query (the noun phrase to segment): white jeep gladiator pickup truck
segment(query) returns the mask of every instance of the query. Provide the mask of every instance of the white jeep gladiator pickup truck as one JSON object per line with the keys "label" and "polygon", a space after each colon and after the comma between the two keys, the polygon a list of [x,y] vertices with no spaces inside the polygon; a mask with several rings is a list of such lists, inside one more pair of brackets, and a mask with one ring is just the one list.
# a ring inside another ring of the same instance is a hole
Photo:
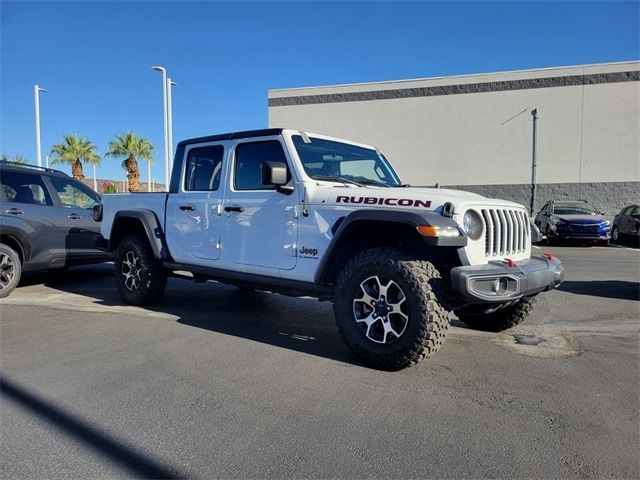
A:
{"label": "white jeep gladiator pickup truck", "polygon": [[333,301],[337,326],[348,347],[369,366],[389,370],[399,370],[433,354],[444,341],[451,311],[471,327],[497,331],[515,326],[531,312],[536,294],[558,287],[565,275],[561,262],[550,255],[531,257],[532,227],[524,206],[465,192],[435,188],[413,188],[403,183],[385,157],[376,147],[295,130],[269,129],[195,138],[178,143],[168,193],[105,195],[102,204],[94,209],[94,218],[101,222],[101,232],[114,259],[117,288],[128,304],[143,305],[161,300],[168,276],[182,276],[199,282],[213,280],[239,286],[297,296],[309,296]]}

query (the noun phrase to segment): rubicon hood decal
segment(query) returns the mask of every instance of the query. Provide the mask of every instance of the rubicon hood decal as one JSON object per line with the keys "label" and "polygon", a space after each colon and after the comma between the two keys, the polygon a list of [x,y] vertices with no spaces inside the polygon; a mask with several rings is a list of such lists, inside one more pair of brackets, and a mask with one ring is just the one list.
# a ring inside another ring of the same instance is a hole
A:
{"label": "rubicon hood decal", "polygon": [[432,205],[430,200],[426,200],[403,198],[386,198],[365,196],[367,197],[359,196],[337,196],[336,203],[356,204],[377,205],[398,206],[409,207],[428,208]]}

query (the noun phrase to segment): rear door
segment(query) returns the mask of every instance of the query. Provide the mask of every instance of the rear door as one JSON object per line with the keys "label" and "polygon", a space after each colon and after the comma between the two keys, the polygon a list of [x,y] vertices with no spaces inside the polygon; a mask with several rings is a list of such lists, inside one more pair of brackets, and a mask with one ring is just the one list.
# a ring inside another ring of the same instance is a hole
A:
{"label": "rear door", "polygon": [[26,269],[37,268],[48,268],[49,264],[57,259],[62,261],[65,256],[65,237],[55,228],[57,215],[53,200],[41,175],[37,173],[8,170],[2,170],[0,174],[0,182],[4,197],[4,201],[0,202],[0,224],[3,229],[17,229],[28,244],[24,246],[27,250],[27,264]]}
{"label": "rear door", "polygon": [[211,262],[219,259],[221,250],[220,238],[223,195],[223,176],[226,162],[227,142],[191,145],[185,149],[185,159],[175,159],[184,163],[178,192],[169,194],[166,209],[166,238],[169,249],[174,259],[179,263],[212,266]]}

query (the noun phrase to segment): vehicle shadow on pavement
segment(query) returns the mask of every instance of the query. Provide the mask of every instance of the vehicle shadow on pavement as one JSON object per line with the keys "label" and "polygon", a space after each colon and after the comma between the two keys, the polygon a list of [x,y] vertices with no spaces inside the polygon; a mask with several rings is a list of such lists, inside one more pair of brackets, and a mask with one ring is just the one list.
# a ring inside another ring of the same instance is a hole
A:
{"label": "vehicle shadow on pavement", "polygon": [[589,296],[629,300],[640,300],[640,283],[636,282],[611,280],[593,280],[591,281],[564,281],[558,288],[558,290],[576,294]]}
{"label": "vehicle shadow on pavement", "polygon": [[265,292],[243,291],[235,288],[210,282],[202,287],[210,293],[207,300],[189,299],[189,310],[187,314],[180,306],[185,301],[184,297],[168,292],[161,304],[150,306],[151,310],[168,313],[180,311],[180,318],[176,321],[181,324],[213,332],[237,337],[299,352],[355,365],[361,365],[344,345],[335,326],[331,303],[318,301],[310,298],[293,298]]}
{"label": "vehicle shadow on pavement", "polygon": [[99,430],[87,421],[60,407],[53,405],[53,403],[2,375],[0,381],[0,395],[25,410],[42,420],[47,422],[74,440],[80,442],[86,447],[91,449],[105,458],[124,468],[131,474],[137,477],[148,478],[183,478],[183,475],[153,459],[135,448]]}
{"label": "vehicle shadow on pavement", "polygon": [[[163,299],[157,304],[138,307],[141,315],[146,311],[171,315],[177,317],[176,322],[182,325],[271,345],[358,366],[363,366],[351,353],[343,343],[335,325],[332,304],[305,297],[290,297],[266,292],[241,290],[235,287],[213,282],[199,284],[170,277]],[[21,288],[40,283],[55,290],[83,296],[94,305],[129,307],[122,299],[116,289],[113,277],[113,265],[103,264],[76,268],[58,272],[35,272],[19,284]]]}

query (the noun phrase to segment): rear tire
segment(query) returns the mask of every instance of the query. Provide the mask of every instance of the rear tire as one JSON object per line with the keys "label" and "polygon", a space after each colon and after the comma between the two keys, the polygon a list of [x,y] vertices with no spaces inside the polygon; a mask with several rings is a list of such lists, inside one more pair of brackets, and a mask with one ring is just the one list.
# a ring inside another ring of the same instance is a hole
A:
{"label": "rear tire", "polygon": [[617,243],[620,239],[619,228],[616,226],[614,226],[611,233],[611,241],[614,241],[612,242]]}
{"label": "rear tire", "polygon": [[404,257],[400,250],[391,248],[375,248],[357,254],[344,266],[337,279],[334,309],[337,327],[346,344],[367,365],[380,369],[395,371],[415,364],[436,352],[444,340],[449,324],[449,312],[444,308],[445,292],[444,282],[436,268],[427,261]]}
{"label": "rear tire", "polygon": [[20,258],[17,252],[10,247],[4,244],[0,244],[0,298],[7,297],[17,286],[21,278],[22,268]]}
{"label": "rear tire", "polygon": [[522,322],[531,312],[538,298],[534,296],[521,299],[518,303],[501,309],[492,313],[474,313],[467,311],[455,312],[460,320],[473,329],[491,332],[500,332],[514,327]]}
{"label": "rear tire", "polygon": [[116,249],[114,261],[114,267],[117,289],[128,304],[135,305],[147,305],[159,301],[163,296],[166,286],[167,277],[160,260],[156,259],[150,247],[146,238],[140,235],[131,235],[124,238]]}

